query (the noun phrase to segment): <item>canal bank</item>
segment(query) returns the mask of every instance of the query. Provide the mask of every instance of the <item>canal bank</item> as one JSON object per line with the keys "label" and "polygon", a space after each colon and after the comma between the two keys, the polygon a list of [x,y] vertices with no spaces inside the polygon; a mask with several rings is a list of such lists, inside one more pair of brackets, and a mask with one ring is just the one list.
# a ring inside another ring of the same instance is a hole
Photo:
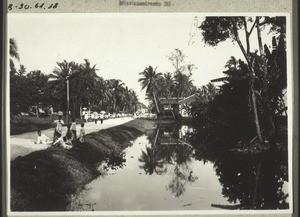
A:
{"label": "canal bank", "polygon": [[18,157],[11,162],[11,207],[12,211],[64,211],[69,202],[70,197],[81,189],[88,183],[102,174],[97,168],[104,160],[108,165],[113,166],[123,160],[120,152],[130,145],[130,141],[143,134],[149,135],[155,129],[156,125],[154,121],[141,119],[136,119],[127,123],[87,135],[84,143],[76,142],[74,148],[68,150],[58,147],[51,147],[47,149],[33,152],[23,157]]}

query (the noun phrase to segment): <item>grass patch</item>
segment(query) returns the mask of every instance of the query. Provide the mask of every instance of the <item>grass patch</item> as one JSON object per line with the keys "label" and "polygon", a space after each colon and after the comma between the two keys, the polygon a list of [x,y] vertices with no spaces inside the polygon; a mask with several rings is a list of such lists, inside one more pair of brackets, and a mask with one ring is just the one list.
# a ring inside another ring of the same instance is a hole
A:
{"label": "grass patch", "polygon": [[35,131],[39,130],[43,130],[48,129],[55,126],[53,125],[54,117],[41,118],[33,117],[26,117],[22,116],[22,117],[15,116],[11,118],[10,123],[10,129],[11,135],[21,134],[23,133]]}
{"label": "grass patch", "polygon": [[[24,116],[13,116],[10,121],[10,129],[11,135],[15,135],[30,132],[52,128],[54,127],[53,121],[58,119],[58,117],[54,115],[50,117],[45,117],[41,118]],[[85,121],[80,119],[76,119],[76,123],[84,123]],[[66,122],[64,118],[61,119]],[[67,124],[65,122],[64,126]]]}
{"label": "grass patch", "polygon": [[143,134],[149,135],[156,126],[154,121],[136,119],[125,124],[86,135],[84,143],[75,142],[75,147],[69,150],[58,147],[51,147],[45,150],[37,151],[23,157],[19,157],[11,162],[11,209],[14,211],[65,211],[70,203],[70,196],[80,190],[88,183],[100,175],[102,172],[97,169],[101,162],[105,161],[115,166],[114,161],[122,161],[119,156],[122,151],[131,144],[130,141]]}

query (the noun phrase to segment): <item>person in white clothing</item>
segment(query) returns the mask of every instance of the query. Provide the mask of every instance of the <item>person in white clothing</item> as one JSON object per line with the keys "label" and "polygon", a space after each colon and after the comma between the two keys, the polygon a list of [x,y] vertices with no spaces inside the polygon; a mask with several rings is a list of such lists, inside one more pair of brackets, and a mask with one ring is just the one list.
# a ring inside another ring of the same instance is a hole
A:
{"label": "person in white clothing", "polygon": [[53,146],[60,146],[67,149],[71,149],[72,148],[72,144],[71,141],[67,140],[66,136],[62,136],[62,135],[58,133],[59,137],[58,138],[53,144]]}
{"label": "person in white clothing", "polygon": [[46,135],[45,137],[44,133],[43,135],[39,129],[37,132],[38,135],[37,140],[35,143],[36,144],[45,144],[51,141],[50,140]]}
{"label": "person in white clothing", "polygon": [[85,123],[81,123],[80,135],[79,140],[81,143],[84,142],[85,131],[84,124]]}
{"label": "person in white clothing", "polygon": [[55,126],[54,130],[53,141],[57,141],[56,140],[59,136],[59,134],[62,135],[62,128],[64,123],[61,116],[58,116],[58,120],[55,120],[54,122]]}

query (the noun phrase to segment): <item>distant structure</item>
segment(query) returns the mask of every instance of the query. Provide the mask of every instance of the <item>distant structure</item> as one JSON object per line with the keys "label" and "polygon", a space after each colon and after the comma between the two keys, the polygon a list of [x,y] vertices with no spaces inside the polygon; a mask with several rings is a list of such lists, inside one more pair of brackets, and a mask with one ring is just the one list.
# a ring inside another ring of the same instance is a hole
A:
{"label": "distant structure", "polygon": [[187,97],[181,97],[177,98],[177,97],[164,98],[160,98],[159,102],[163,109],[162,110],[162,116],[165,117],[176,118],[176,117],[178,114],[183,117],[190,117],[188,111],[191,106],[191,103],[197,101],[196,95],[194,94],[191,95]]}

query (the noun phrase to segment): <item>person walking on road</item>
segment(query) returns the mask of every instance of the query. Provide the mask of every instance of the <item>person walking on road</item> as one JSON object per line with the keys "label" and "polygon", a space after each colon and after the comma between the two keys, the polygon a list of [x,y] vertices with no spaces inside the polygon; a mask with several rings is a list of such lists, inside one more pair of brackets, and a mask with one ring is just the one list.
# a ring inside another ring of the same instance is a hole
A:
{"label": "person walking on road", "polygon": [[85,113],[84,117],[86,124],[88,121],[88,115],[89,114]]}
{"label": "person walking on road", "polygon": [[92,113],[94,114],[94,119],[96,125],[99,117],[97,112]]}

